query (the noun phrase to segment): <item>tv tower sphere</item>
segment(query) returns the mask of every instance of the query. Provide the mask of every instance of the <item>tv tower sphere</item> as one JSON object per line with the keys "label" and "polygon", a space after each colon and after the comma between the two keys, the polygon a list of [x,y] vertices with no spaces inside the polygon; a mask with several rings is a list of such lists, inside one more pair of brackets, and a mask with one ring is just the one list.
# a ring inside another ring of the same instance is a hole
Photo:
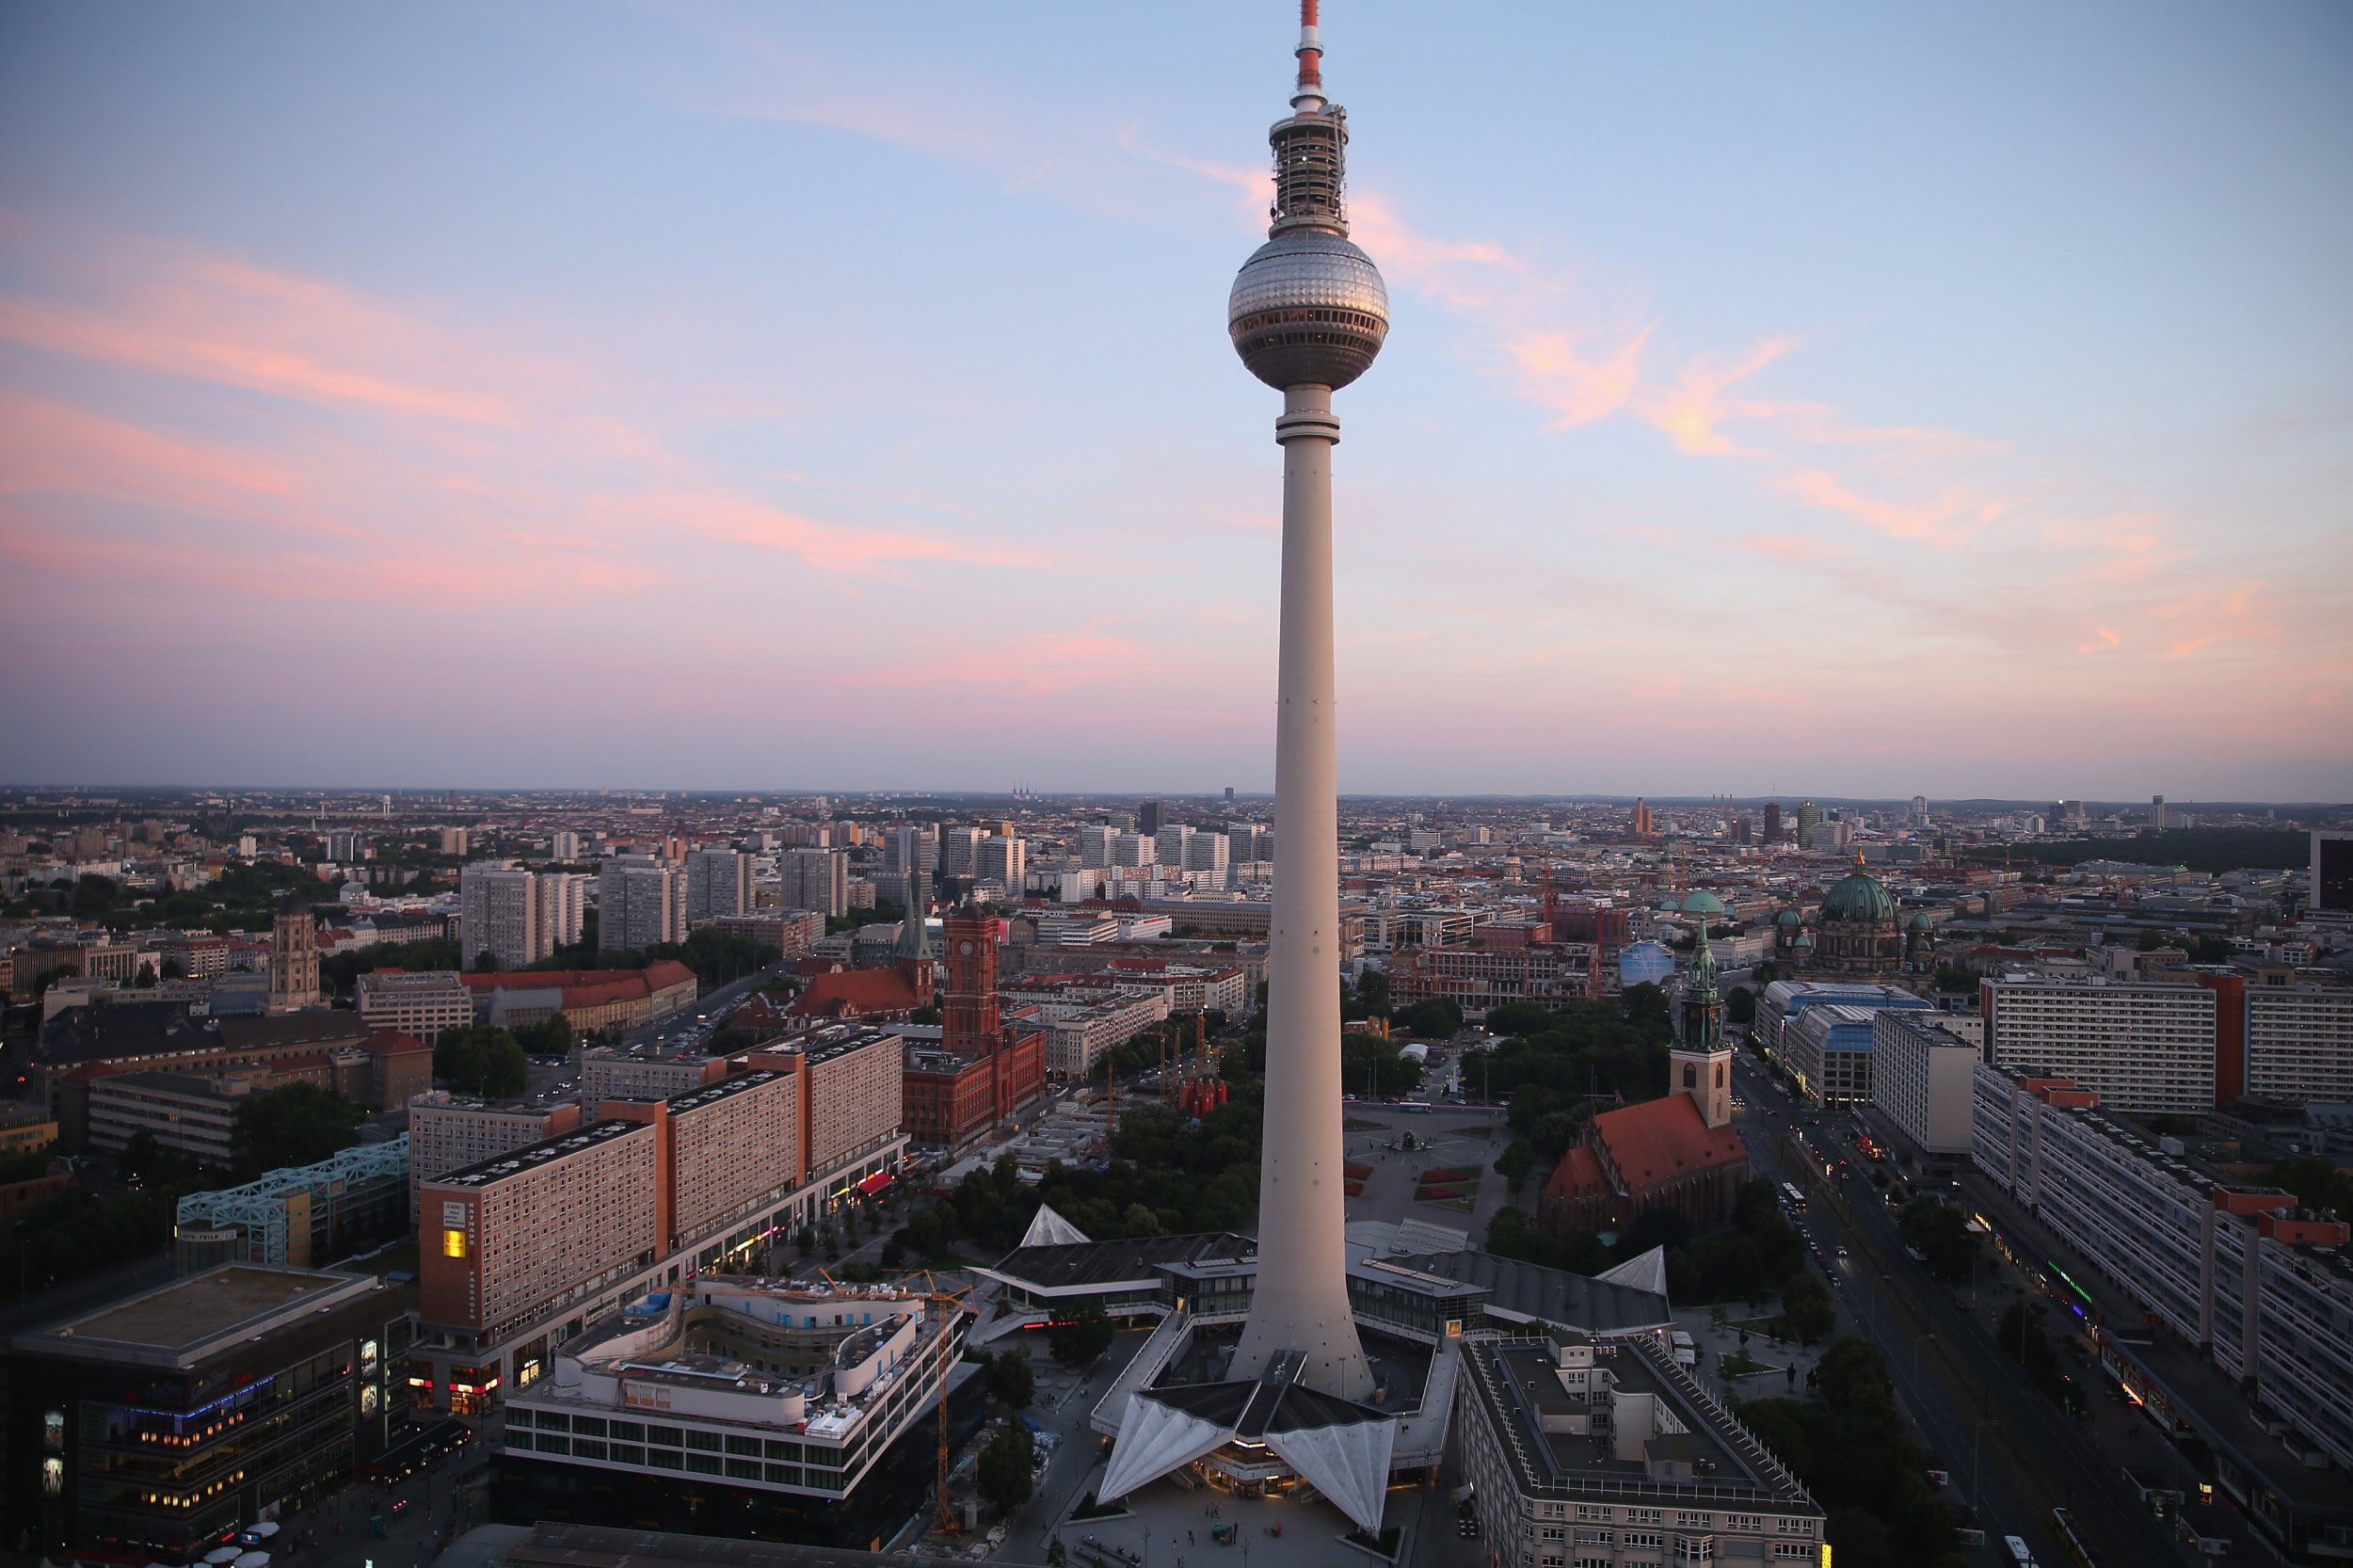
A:
{"label": "tv tower sphere", "polygon": [[1229,294],[1229,333],[1248,370],[1278,391],[1301,385],[1346,388],[1369,367],[1389,329],[1386,289],[1371,259],[1349,240],[1343,202],[1346,112],[1322,96],[1315,0],[1303,0],[1298,79],[1291,116],[1271,128],[1275,189],[1269,240],[1244,263]]}

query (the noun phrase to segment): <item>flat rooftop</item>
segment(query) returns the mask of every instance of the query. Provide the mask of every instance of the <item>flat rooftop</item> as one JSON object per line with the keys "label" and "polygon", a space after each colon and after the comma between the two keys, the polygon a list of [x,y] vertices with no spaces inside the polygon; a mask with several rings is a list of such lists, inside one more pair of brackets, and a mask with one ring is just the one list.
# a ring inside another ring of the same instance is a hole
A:
{"label": "flat rooftop", "polygon": [[486,1160],[421,1183],[426,1187],[446,1186],[479,1187],[541,1168],[548,1163],[634,1133],[651,1131],[648,1123],[607,1119]]}
{"label": "flat rooftop", "polygon": [[52,1324],[18,1338],[19,1349],[63,1353],[84,1349],[183,1360],[214,1341],[251,1336],[279,1319],[301,1315],[343,1296],[376,1288],[374,1279],[337,1272],[234,1264],[184,1278],[82,1316]]}

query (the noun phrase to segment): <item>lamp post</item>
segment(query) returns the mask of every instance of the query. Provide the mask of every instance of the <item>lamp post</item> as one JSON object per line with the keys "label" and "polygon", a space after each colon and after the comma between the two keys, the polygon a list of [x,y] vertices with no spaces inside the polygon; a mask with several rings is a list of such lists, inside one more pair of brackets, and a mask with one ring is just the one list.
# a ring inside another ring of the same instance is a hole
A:
{"label": "lamp post", "polygon": [[1981,1511],[1981,1496],[1979,1488],[1980,1464],[1980,1441],[1983,1427],[1990,1424],[1998,1424],[1996,1417],[1985,1417],[1977,1420],[1973,1428],[1972,1448],[1972,1476],[1971,1503],[1974,1516]]}

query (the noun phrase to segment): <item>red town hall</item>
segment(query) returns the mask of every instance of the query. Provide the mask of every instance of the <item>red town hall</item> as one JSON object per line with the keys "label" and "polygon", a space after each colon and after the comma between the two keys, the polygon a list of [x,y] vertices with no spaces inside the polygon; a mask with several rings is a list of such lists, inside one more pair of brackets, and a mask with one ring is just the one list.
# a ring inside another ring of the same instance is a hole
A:
{"label": "red town hall", "polygon": [[908,1047],[903,1086],[904,1128],[911,1141],[920,1145],[953,1148],[975,1139],[1039,1097],[1045,1089],[1045,1032],[1002,1024],[997,977],[1000,921],[968,903],[943,919],[946,983],[942,996],[941,1045]]}

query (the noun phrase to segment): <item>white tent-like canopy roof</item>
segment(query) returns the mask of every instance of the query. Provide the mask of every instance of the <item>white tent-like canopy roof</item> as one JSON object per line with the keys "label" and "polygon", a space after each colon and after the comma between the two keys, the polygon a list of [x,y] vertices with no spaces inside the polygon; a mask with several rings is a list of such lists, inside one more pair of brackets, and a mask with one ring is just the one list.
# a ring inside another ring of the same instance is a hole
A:
{"label": "white tent-like canopy roof", "polygon": [[1086,1243],[1091,1240],[1050,1207],[1041,1205],[1020,1242],[1021,1248],[1079,1244]]}
{"label": "white tent-like canopy roof", "polygon": [[1656,1294],[1663,1298],[1667,1295],[1667,1281],[1664,1250],[1662,1246],[1654,1248],[1594,1277],[1602,1282],[1624,1286]]}

